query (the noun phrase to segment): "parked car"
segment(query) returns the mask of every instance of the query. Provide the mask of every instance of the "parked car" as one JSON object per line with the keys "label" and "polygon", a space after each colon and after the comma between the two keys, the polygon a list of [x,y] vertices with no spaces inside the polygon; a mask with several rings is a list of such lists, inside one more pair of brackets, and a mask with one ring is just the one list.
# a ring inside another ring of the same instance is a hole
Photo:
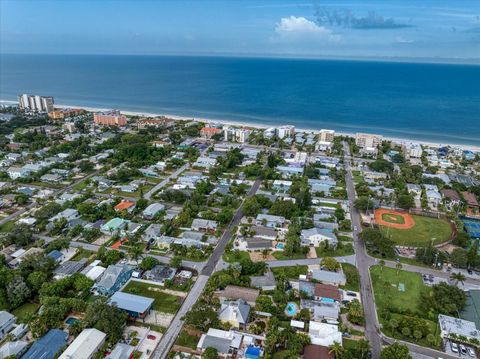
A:
{"label": "parked car", "polygon": [[451,349],[451,351],[454,353],[458,353],[458,345],[456,343],[452,342],[450,343]]}
{"label": "parked car", "polygon": [[460,350],[462,354],[467,354],[467,352],[466,347],[462,344],[460,344]]}
{"label": "parked car", "polygon": [[471,357],[475,358],[476,356],[475,352],[471,347],[467,347],[468,355]]}

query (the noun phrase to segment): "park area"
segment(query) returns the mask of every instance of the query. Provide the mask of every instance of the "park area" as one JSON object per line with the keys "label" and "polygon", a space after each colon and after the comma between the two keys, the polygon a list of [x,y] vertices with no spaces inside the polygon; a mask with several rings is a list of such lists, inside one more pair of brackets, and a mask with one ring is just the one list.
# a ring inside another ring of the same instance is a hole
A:
{"label": "park area", "polygon": [[404,212],[400,212],[383,209],[377,209],[375,212],[375,221],[384,235],[394,241],[396,245],[415,247],[420,247],[430,245],[433,239],[434,244],[442,243],[450,239],[452,232],[451,224],[445,219],[415,215]]}
{"label": "park area", "polygon": [[[378,317],[382,327],[382,331],[388,336],[400,339],[411,340],[413,339],[406,337],[398,330],[394,330],[391,323],[401,323],[403,319],[407,318],[411,322],[420,312],[421,293],[424,291],[432,291],[430,287],[425,286],[419,273],[410,272],[386,267],[377,266],[371,267],[370,271]],[[423,319],[428,327],[430,333],[434,335],[436,344],[439,340],[438,336],[437,323],[429,320]],[[428,342],[425,334],[419,341],[420,345],[435,346]],[[409,313],[405,315],[398,313]]]}

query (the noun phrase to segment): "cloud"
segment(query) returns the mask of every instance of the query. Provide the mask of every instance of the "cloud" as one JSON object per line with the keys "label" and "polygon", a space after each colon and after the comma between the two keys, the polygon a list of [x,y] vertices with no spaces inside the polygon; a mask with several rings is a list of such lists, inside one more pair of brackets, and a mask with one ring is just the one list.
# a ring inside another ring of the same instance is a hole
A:
{"label": "cloud", "polygon": [[289,16],[281,19],[279,23],[276,24],[275,31],[281,38],[300,39],[300,38],[307,39],[319,39],[331,41],[338,41],[341,36],[333,34],[333,31],[323,26],[319,26],[314,22],[309,20],[304,17]]}
{"label": "cloud", "polygon": [[395,39],[396,42],[399,43],[412,43],[415,41],[408,39],[407,39],[401,36],[397,36]]}
{"label": "cloud", "polygon": [[340,26],[346,28],[365,30],[376,29],[396,29],[410,27],[413,25],[408,24],[398,23],[392,18],[386,18],[374,12],[369,12],[367,16],[358,16],[354,14],[352,10],[344,8],[339,8],[317,7],[315,13],[316,23],[321,26],[327,25],[334,26]]}

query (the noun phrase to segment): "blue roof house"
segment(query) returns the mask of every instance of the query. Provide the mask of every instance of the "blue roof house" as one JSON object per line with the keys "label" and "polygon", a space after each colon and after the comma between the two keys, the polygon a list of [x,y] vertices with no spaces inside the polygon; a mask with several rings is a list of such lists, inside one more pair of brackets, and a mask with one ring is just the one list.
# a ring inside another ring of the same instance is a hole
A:
{"label": "blue roof house", "polygon": [[113,294],[119,290],[130,278],[133,272],[133,268],[127,265],[117,265],[108,266],[100,280],[96,285],[95,290],[100,294],[105,296],[109,296]]}
{"label": "blue roof house", "polygon": [[149,314],[151,309],[154,302],[154,299],[142,296],[121,292],[117,292],[109,299],[109,303],[116,305],[120,309],[125,311],[132,318],[145,318]]}
{"label": "blue roof house", "polygon": [[35,342],[25,354],[22,358],[25,359],[53,359],[56,355],[67,343],[68,334],[60,329],[52,329],[41,338]]}

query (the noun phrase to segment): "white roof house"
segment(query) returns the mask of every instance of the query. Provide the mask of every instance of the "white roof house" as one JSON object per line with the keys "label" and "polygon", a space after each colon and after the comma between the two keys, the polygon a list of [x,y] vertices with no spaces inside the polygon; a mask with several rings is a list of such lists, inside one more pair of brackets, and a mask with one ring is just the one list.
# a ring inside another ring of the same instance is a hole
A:
{"label": "white roof house", "polygon": [[146,207],[142,214],[143,214],[143,217],[147,219],[151,219],[155,217],[157,214],[165,209],[165,207],[163,204],[159,203],[153,203]]}
{"label": "white roof house", "polygon": [[311,340],[311,344],[319,345],[323,346],[328,347],[336,342],[342,345],[342,334],[339,330],[337,325],[330,324],[311,321],[309,323],[309,335]]}
{"label": "white roof house", "polygon": [[480,340],[480,331],[476,328],[476,324],[473,322],[453,317],[440,314],[438,318],[441,331],[441,337],[443,338],[447,337],[452,334],[459,336],[464,336],[470,339],[475,339]]}
{"label": "white roof house", "polygon": [[105,341],[106,334],[94,328],[89,328],[83,330],[78,336],[67,348],[60,356],[59,359],[88,359],[92,358],[94,354],[98,351]]}
{"label": "white roof house", "polygon": [[302,245],[311,245],[318,246],[322,242],[328,241],[329,244],[335,246],[337,245],[338,241],[335,235],[331,230],[326,229],[322,229],[314,227],[315,228],[305,229],[301,231],[301,235]]}

